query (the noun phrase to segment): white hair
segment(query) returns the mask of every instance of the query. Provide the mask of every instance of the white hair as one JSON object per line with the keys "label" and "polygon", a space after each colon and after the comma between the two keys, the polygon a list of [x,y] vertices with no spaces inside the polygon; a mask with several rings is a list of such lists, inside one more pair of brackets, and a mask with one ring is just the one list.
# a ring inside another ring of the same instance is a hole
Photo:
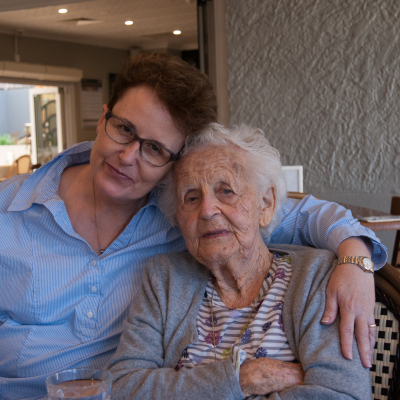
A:
{"label": "white hair", "polygon": [[[286,185],[281,163],[279,152],[269,144],[262,130],[244,125],[236,126],[228,129],[221,125],[216,123],[210,123],[200,134],[187,137],[181,156],[176,165],[185,162],[185,155],[206,148],[217,146],[237,146],[243,150],[242,154],[251,169],[254,178],[252,182],[255,186],[256,191],[261,196],[271,187],[275,187],[276,201],[276,207],[274,215],[268,226],[261,228],[262,235],[267,240],[280,221],[280,209],[286,197]],[[173,169],[166,179],[163,182],[160,200],[160,207],[168,219],[173,225],[177,225],[176,221],[177,201]]]}

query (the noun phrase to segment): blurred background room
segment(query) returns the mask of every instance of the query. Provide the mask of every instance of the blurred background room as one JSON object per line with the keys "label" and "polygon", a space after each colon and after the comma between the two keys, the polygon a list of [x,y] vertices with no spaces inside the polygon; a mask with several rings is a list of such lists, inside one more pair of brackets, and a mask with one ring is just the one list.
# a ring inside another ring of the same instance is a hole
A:
{"label": "blurred background room", "polygon": [[[127,56],[144,51],[165,51],[182,57],[209,75],[218,97],[220,122],[230,125],[243,123],[262,128],[272,144],[281,152],[283,166],[302,166],[302,191],[320,198],[389,213],[392,196],[400,194],[400,135],[398,131],[400,116],[400,0],[115,0],[111,2],[106,0],[1,0],[0,5],[0,175],[5,178],[11,164],[23,154],[30,155],[32,165],[44,164],[59,152],[75,143],[94,139],[102,104],[108,102],[112,83]],[[396,229],[376,231],[392,257]]]}

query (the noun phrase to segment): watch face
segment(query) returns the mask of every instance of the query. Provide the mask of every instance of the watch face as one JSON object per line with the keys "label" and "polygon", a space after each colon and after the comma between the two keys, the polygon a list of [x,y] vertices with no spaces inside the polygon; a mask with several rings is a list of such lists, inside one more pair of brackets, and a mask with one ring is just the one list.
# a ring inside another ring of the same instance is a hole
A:
{"label": "watch face", "polygon": [[368,270],[372,270],[373,268],[373,264],[371,260],[367,258],[364,258],[362,262],[363,262],[364,267]]}

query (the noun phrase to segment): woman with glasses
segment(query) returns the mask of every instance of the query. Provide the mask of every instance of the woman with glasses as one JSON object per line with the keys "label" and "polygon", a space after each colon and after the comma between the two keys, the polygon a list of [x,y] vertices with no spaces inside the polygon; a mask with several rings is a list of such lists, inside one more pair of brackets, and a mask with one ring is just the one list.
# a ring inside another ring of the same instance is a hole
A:
{"label": "woman with glasses", "polygon": [[[3,182],[0,187],[0,280],[2,287],[0,294],[0,399],[36,398],[45,393],[45,379],[51,372],[68,368],[90,367],[104,368],[116,349],[129,305],[141,281],[143,267],[150,258],[159,254],[182,251],[186,248],[179,229],[171,226],[160,210],[158,188],[172,167],[184,144],[186,136],[199,134],[209,123],[216,120],[216,99],[207,77],[180,59],[166,54],[142,54],[128,61],[113,88],[113,94],[98,123],[96,141],[76,144],[30,175],[22,175]],[[271,242],[305,244],[333,249],[343,256],[370,256],[370,251],[358,236],[366,238],[373,252],[373,259],[379,268],[385,262],[386,252],[372,232],[363,228],[340,206],[310,198],[285,203],[281,213],[281,224],[272,235]],[[333,323],[338,305],[343,306],[342,319],[347,321],[344,330],[343,351],[347,359],[351,357],[352,331],[355,319],[364,364],[368,366],[370,343],[367,324],[372,324],[371,306],[374,302],[369,277],[353,278],[359,271],[357,266],[347,264],[334,273],[330,284],[329,311],[324,317],[324,323]],[[346,307],[345,298],[355,307]]]}

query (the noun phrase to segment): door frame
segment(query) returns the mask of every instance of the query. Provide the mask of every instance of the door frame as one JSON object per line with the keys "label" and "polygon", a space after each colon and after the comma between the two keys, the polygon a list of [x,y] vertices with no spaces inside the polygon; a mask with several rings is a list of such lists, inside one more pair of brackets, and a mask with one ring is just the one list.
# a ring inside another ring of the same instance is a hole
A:
{"label": "door frame", "polygon": [[55,94],[56,110],[57,139],[57,152],[60,153],[63,149],[63,134],[61,114],[61,102],[60,98],[59,89],[57,86],[45,86],[45,87],[29,89],[29,100],[31,127],[31,156],[32,164],[37,164],[37,156],[36,133],[36,129],[34,97],[35,95],[46,94]]}
{"label": "door frame", "polygon": [[218,122],[228,126],[230,125],[229,102],[228,77],[227,48],[227,41],[225,19],[225,14],[226,0],[198,0],[198,37],[200,60],[200,69],[207,74],[214,89],[217,98],[218,110]]}
{"label": "door frame", "polygon": [[43,80],[24,78],[13,78],[2,76],[0,76],[0,82],[30,85],[59,87],[59,91],[61,108],[61,124],[63,136],[62,141],[62,150],[63,150],[77,143],[77,135],[78,125],[80,122],[78,119],[79,92],[80,88],[80,82],[53,81],[49,80]]}

